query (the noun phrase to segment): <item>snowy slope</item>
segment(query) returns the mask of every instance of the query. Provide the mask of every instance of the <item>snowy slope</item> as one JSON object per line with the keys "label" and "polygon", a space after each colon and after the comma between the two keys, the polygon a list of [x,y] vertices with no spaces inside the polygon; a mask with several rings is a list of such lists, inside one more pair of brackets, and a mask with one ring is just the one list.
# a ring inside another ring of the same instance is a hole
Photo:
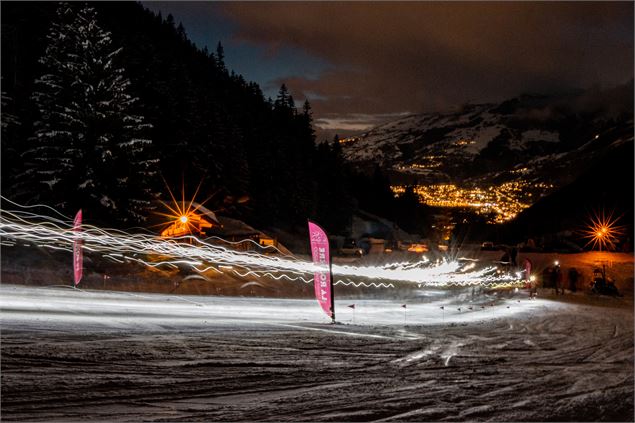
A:
{"label": "snowy slope", "polygon": [[546,97],[525,96],[499,104],[468,105],[457,111],[413,115],[383,124],[359,136],[357,141],[342,144],[345,158],[359,166],[372,166],[378,164],[391,174],[393,182],[411,181],[415,176],[420,183],[450,182],[462,185],[500,183],[523,180],[553,184],[557,187],[570,182],[587,166],[607,149],[624,142],[633,142],[633,120],[614,122],[604,116],[586,120],[574,114],[569,115],[553,111],[560,100]]}
{"label": "snowy slope", "polygon": [[[632,300],[588,298],[583,294],[529,301],[525,296],[500,299],[484,309],[468,310],[466,296],[447,297],[433,294],[407,306],[408,326],[404,326],[404,310],[397,301],[358,301],[353,326],[353,310],[339,303],[341,325],[329,325],[314,301],[147,295],[137,297],[121,293],[86,292],[1,285],[2,330],[2,415],[9,421],[371,421],[633,421],[633,319]],[[493,301],[491,297],[481,296],[479,301]]]}
{"label": "snowy slope", "polygon": [[[479,153],[506,128],[503,115],[490,112],[496,105],[484,104],[470,106],[458,112],[435,113],[414,115],[381,125],[362,135],[360,141],[345,146],[345,157],[351,161],[361,161],[380,157],[385,165],[399,159],[405,162],[413,161],[422,156],[444,150],[470,157]],[[558,140],[558,133],[553,131],[533,129],[518,133],[512,138],[515,148],[522,148],[526,142],[552,142]],[[412,156],[404,154],[400,146],[412,146],[417,154]]]}

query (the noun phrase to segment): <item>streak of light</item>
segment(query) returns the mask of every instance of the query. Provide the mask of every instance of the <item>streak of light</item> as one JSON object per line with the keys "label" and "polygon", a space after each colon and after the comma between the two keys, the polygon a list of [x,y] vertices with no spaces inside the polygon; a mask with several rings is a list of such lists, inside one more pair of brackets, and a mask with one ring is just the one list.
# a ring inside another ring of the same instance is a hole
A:
{"label": "streak of light", "polygon": [[[138,262],[150,267],[186,267],[201,272],[215,265],[215,271],[230,266],[240,275],[265,275],[276,279],[301,280],[306,283],[311,280],[305,277],[326,269],[310,262],[287,256],[279,257],[263,254],[257,251],[238,251],[217,243],[202,241],[190,235],[168,240],[145,234],[129,234],[123,231],[104,229],[89,225],[83,225],[83,231],[79,233],[71,230],[71,225],[54,218],[20,211],[10,211],[0,210],[0,236],[5,241],[40,244],[70,251],[74,240],[81,239],[86,250],[93,253],[103,255],[113,260],[126,260]],[[464,266],[460,261],[441,260],[432,263],[424,257],[421,261],[393,263],[377,266],[332,265],[332,273],[340,278],[335,282],[346,285],[384,288],[390,286],[382,283],[351,281],[358,278],[373,281],[397,281],[425,286],[441,287],[482,285],[487,287],[520,286],[517,276],[509,273],[497,273],[495,267],[489,266],[476,270],[473,261]]]}

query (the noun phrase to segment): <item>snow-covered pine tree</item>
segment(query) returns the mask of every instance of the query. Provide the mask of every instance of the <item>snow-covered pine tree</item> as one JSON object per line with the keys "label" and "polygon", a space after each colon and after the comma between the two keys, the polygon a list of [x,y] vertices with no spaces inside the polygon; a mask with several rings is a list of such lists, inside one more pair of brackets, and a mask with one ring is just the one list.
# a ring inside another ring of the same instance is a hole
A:
{"label": "snow-covered pine tree", "polygon": [[156,196],[152,188],[158,162],[152,151],[152,142],[143,135],[151,126],[133,112],[135,99],[129,93],[130,82],[124,75],[124,69],[115,64],[121,49],[112,47],[111,34],[99,26],[95,10],[87,5],[79,8],[62,3],[58,10],[57,21],[51,26],[46,52],[40,61],[45,69],[44,75],[36,81],[37,89],[33,96],[42,118],[36,124],[33,148],[24,155],[35,164],[31,173],[46,195],[42,199],[70,211],[82,207],[96,217],[110,222],[137,223],[143,222],[152,207],[151,201]]}
{"label": "snow-covered pine tree", "polygon": [[2,180],[4,184],[3,189],[3,195],[12,197],[15,194],[13,190],[15,175],[19,173],[20,169],[20,164],[17,141],[17,131],[21,123],[17,116],[12,113],[14,104],[12,98],[8,96],[6,92],[1,90],[0,115],[1,138],[2,142],[1,167]]}
{"label": "snow-covered pine tree", "polygon": [[0,110],[0,126],[3,132],[12,126],[20,125],[18,118],[7,110],[12,99],[3,91],[1,91]]}
{"label": "snow-covered pine tree", "polygon": [[130,81],[124,76],[124,69],[116,66],[116,61],[121,49],[113,49],[110,33],[100,28],[97,22],[95,9],[85,6],[79,12],[75,21],[80,40],[79,62],[82,66],[77,71],[79,89],[84,95],[87,113],[86,120],[93,123],[94,133],[89,133],[89,141],[95,145],[94,165],[92,169],[92,183],[100,204],[114,211],[118,209],[117,216],[127,222],[143,222],[152,207],[151,202],[153,196],[151,180],[156,174],[158,160],[151,152],[151,141],[143,136],[152,125],[145,123],[143,116],[133,114],[133,106],[138,100],[129,94]]}
{"label": "snow-covered pine tree", "polygon": [[39,62],[46,71],[35,83],[37,87],[32,96],[33,101],[40,113],[39,120],[34,121],[35,133],[29,141],[29,148],[22,154],[25,172],[17,176],[15,187],[18,199],[29,202],[43,202],[59,208],[66,209],[68,198],[62,193],[69,188],[65,183],[71,179],[66,175],[72,174],[76,165],[81,160],[74,148],[76,143],[72,134],[77,131],[77,121],[67,118],[67,109],[72,100],[71,88],[73,77],[69,64],[69,58],[75,56],[76,40],[72,36],[75,32],[72,27],[74,13],[70,5],[62,3],[58,8],[56,19],[52,24],[48,35],[45,53]]}

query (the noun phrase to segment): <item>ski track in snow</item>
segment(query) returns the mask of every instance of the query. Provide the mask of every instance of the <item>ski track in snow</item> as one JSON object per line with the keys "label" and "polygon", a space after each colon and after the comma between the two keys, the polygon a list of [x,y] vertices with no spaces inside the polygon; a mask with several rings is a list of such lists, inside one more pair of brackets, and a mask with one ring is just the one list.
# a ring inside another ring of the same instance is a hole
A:
{"label": "ski track in snow", "polygon": [[[357,301],[356,324],[329,325],[315,301],[205,297],[190,297],[202,306],[168,296],[149,294],[137,298],[121,293],[84,292],[0,285],[2,421],[104,420],[109,421],[475,421],[633,421],[633,311],[631,299],[565,303],[545,299],[537,301],[510,299],[481,311],[470,313],[446,310],[442,318],[437,302],[408,305],[408,324],[405,328],[403,310],[396,301]],[[353,315],[340,306],[338,320],[346,321]]]}

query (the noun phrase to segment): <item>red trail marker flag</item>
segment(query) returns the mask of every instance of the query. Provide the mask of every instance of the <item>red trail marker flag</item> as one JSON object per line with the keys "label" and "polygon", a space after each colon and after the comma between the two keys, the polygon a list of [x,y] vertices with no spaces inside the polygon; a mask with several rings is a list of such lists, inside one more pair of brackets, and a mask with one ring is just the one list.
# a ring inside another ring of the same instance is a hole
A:
{"label": "red trail marker flag", "polygon": [[332,279],[330,263],[330,255],[328,237],[321,227],[309,221],[308,223],[313,263],[320,269],[314,272],[314,286],[316,299],[325,313],[335,321],[333,290],[332,289]]}
{"label": "red trail marker flag", "polygon": [[82,210],[80,209],[76,215],[74,221],[73,227],[73,231],[77,233],[77,237],[73,242],[73,258],[74,280],[74,286],[78,285],[82,277],[83,271],[83,263],[82,240],[78,238],[81,231],[82,215]]}

